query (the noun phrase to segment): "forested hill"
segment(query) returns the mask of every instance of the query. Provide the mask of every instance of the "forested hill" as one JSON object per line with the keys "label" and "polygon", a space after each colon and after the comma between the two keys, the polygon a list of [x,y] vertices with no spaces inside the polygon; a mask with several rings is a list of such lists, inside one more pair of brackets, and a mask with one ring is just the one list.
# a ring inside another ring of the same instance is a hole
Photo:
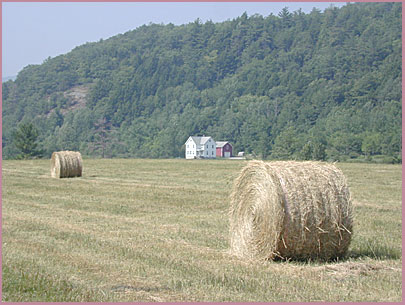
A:
{"label": "forested hill", "polygon": [[285,8],[277,16],[243,15],[235,19],[219,23],[197,21],[182,26],[150,24],[96,43],[90,43],[77,47],[67,54],[47,59],[43,64],[26,66],[18,75],[16,80],[3,83],[3,158],[12,158],[20,154],[13,139],[19,126],[25,123],[32,123],[38,131],[38,143],[45,157],[58,150],[79,150],[83,155],[113,157],[184,157],[184,143],[190,135],[210,135],[216,140],[230,141],[234,146],[234,152],[243,151],[267,158],[326,159],[336,160],[355,157],[384,155],[398,162],[401,150],[401,3],[355,3],[339,8],[329,8],[323,12],[313,9],[308,15],[300,11],[290,12]]}

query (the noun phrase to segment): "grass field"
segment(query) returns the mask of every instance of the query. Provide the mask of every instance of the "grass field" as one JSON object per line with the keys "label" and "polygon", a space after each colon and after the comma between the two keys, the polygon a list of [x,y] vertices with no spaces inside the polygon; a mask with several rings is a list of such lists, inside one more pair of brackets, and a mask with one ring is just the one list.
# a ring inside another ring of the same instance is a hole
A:
{"label": "grass field", "polygon": [[150,302],[199,301],[253,301],[276,302],[309,301],[402,301],[402,222],[401,187],[402,173],[400,165],[363,164],[338,164],[347,177],[353,199],[355,223],[353,237],[347,258],[337,262],[276,262],[256,263],[243,261],[229,254],[228,198],[234,178],[246,162],[233,160],[88,160],[84,159],[83,178],[51,179],[49,160],[18,161],[3,161],[2,200],[2,301],[111,302],[146,301]]}

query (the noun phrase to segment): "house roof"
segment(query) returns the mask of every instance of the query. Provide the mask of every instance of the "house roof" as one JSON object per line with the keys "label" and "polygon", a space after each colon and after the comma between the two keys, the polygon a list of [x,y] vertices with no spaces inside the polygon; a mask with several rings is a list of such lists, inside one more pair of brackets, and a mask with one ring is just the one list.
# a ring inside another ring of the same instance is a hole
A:
{"label": "house roof", "polygon": [[190,137],[192,138],[194,142],[198,145],[204,145],[209,139],[213,139],[211,137],[207,137],[203,136],[204,137],[195,136]]}
{"label": "house roof", "polygon": [[224,147],[227,143],[232,146],[229,142],[225,141],[219,141],[217,142],[216,143],[216,147],[220,148]]}

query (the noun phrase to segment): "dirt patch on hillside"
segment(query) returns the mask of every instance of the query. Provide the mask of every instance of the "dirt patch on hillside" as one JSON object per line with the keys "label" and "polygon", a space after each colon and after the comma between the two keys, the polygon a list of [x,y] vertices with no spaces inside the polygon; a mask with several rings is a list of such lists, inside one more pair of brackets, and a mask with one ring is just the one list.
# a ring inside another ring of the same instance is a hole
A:
{"label": "dirt patch on hillside", "polygon": [[[63,94],[63,97],[67,100],[66,103],[61,106],[60,113],[64,116],[69,112],[81,108],[85,108],[87,100],[87,96],[91,88],[89,84],[85,85],[81,85],[73,87],[68,90],[64,92],[58,92],[59,95]],[[56,108],[54,108],[45,114],[46,118],[48,118],[55,112]],[[51,97],[48,95],[48,102],[50,102]]]}
{"label": "dirt patch on hillside", "polygon": [[81,86],[76,86],[63,93],[65,98],[67,98],[68,102],[65,108],[61,110],[61,114],[64,115],[68,112],[81,108],[85,108],[87,100],[87,95],[90,89],[89,85],[79,85]]}

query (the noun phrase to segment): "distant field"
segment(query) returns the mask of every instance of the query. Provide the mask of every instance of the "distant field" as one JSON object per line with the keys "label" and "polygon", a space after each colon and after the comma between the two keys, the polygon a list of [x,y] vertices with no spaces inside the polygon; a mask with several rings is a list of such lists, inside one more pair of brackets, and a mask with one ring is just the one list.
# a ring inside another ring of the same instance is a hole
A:
{"label": "distant field", "polygon": [[347,177],[354,202],[354,234],[347,259],[337,262],[269,262],[261,264],[248,263],[228,254],[229,243],[228,198],[233,181],[247,161],[233,160],[140,160],[118,159],[84,160],[83,177],[70,179],[51,179],[49,160],[20,161],[3,161],[2,202],[2,301],[68,301],[72,302],[187,301],[261,301],[266,302],[333,301],[402,301],[402,224],[401,185],[402,173],[400,165],[367,164],[338,164]]}

